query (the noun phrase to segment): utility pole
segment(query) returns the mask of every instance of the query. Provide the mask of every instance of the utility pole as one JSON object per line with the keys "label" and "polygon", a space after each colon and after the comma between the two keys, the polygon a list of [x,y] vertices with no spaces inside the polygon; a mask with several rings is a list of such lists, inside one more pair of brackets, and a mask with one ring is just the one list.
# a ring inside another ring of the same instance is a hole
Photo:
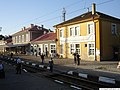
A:
{"label": "utility pole", "polygon": [[65,19],[66,11],[64,7],[62,13],[63,21],[64,23]]}
{"label": "utility pole", "polygon": [[[67,50],[68,52],[67,48],[68,50],[67,41],[67,30],[65,28],[66,33],[65,34],[65,43],[66,47],[65,45],[66,49],[66,52],[65,50],[66,56],[65,56],[67,59]],[[63,21],[64,23],[66,18],[66,16],[65,18],[66,12],[65,8],[64,7],[62,13]]]}
{"label": "utility pole", "polygon": [[94,2],[92,5],[92,12],[94,25],[95,38],[95,57],[94,55],[95,61],[97,61],[96,52],[96,24],[94,20],[94,15],[96,15],[96,4]]}
{"label": "utility pole", "polygon": [[2,27],[0,27],[0,32],[2,29]]}

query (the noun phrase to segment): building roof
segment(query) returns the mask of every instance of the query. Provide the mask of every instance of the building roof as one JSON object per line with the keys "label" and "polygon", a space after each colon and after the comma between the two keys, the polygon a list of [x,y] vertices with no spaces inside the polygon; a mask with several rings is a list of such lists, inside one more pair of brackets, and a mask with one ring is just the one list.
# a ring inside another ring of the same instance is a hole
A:
{"label": "building roof", "polygon": [[25,27],[23,28],[19,31],[13,34],[12,36],[15,35],[25,32],[32,31],[40,31],[38,30],[45,31],[49,31],[49,30],[39,26],[31,24],[31,26],[27,28]]}
{"label": "building roof", "polygon": [[55,40],[57,36],[56,37],[56,33],[52,32],[50,32],[48,33],[43,35],[31,41],[32,42],[44,41],[49,40]]}
{"label": "building roof", "polygon": [[92,21],[93,17],[96,18],[100,18],[111,19],[120,21],[120,19],[117,18],[106,14],[100,12],[96,12],[96,14],[92,15],[92,12],[88,12],[86,13],[85,13],[76,17],[61,23],[53,26],[55,27],[61,25],[68,24],[76,22],[81,21],[81,22],[87,19],[91,19]]}

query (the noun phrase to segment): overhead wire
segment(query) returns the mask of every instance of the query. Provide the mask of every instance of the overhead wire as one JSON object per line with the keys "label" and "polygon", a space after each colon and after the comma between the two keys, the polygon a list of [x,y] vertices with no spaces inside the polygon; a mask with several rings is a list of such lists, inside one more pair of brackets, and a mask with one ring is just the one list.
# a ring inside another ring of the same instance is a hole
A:
{"label": "overhead wire", "polygon": [[[58,8],[60,9],[57,9],[48,13],[45,14],[36,18],[30,20],[23,23],[21,24],[25,24],[30,22],[33,21],[37,20],[44,17],[55,13],[61,10],[62,10],[62,8]],[[78,2],[75,2],[64,7],[67,8],[68,8],[76,4],[79,4],[77,3],[81,1],[76,1]],[[80,0],[82,1],[84,0]]]}
{"label": "overhead wire", "polygon": [[[67,15],[69,15],[73,13],[78,11],[87,9],[88,8],[92,7],[91,4],[90,6],[79,9],[75,10],[71,12],[67,13]],[[99,3],[95,4],[97,5],[100,5],[114,1],[115,0],[107,0],[107,1]],[[53,20],[52,19],[51,17],[51,19],[47,19],[43,21],[43,22],[47,21],[48,23],[49,20]],[[55,18],[59,17],[61,16],[56,16],[58,17],[53,18],[53,19],[57,19]],[[42,22],[42,21],[40,22],[41,24]]]}
{"label": "overhead wire", "polygon": [[[61,10],[63,8],[59,8],[61,9],[58,9],[49,13],[43,15],[34,19],[28,21],[22,24],[20,25],[22,25],[29,22],[36,20],[37,20],[46,16],[56,13],[56,12]],[[47,22],[57,19],[61,17],[61,15],[60,15],[58,16],[57,16],[53,18],[48,19],[38,22],[36,22],[36,24],[43,23],[43,22]],[[72,11],[66,14],[69,15],[78,11],[87,9],[93,6],[90,6],[92,5],[86,7],[85,5],[83,8],[82,8]],[[109,0],[99,3],[95,4],[97,5],[100,5],[114,1],[115,0]],[[76,4],[78,4],[78,0],[77,2],[70,4],[64,7],[66,8],[70,8],[72,6]],[[86,1],[85,4],[86,6]],[[80,0],[82,1],[84,0]],[[80,2],[80,1],[79,0],[79,2]]]}

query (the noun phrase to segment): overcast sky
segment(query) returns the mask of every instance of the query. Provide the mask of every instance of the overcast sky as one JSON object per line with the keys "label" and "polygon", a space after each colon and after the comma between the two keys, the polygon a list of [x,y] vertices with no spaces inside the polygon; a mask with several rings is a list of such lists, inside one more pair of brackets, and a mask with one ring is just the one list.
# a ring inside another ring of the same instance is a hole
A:
{"label": "overcast sky", "polygon": [[87,10],[86,8],[89,7],[90,12],[91,10],[91,6],[93,2],[97,4],[96,6],[97,10],[98,11],[115,17],[120,18],[120,0],[0,0],[0,27],[2,27],[0,34],[5,35],[11,35],[16,32],[20,30],[25,26],[26,27],[27,27],[32,23],[38,25],[44,25],[44,27],[49,29],[54,30],[53,26],[57,24],[62,22],[62,9],[65,8],[66,10],[66,20],[73,18],[76,16],[78,16],[88,11]]}

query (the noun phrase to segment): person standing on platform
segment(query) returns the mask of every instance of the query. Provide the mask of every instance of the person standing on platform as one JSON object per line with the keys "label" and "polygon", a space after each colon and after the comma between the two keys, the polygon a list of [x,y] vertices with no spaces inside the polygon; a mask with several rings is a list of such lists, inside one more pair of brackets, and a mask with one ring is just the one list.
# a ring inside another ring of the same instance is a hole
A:
{"label": "person standing on platform", "polygon": [[10,57],[13,58],[13,53],[11,53]]}
{"label": "person standing on platform", "polygon": [[77,52],[77,65],[80,65],[80,56]]}
{"label": "person standing on platform", "polygon": [[17,65],[16,66],[16,74],[21,74],[22,64],[21,59],[18,57],[16,61]]}
{"label": "person standing on platform", "polygon": [[76,51],[73,55],[74,57],[74,62],[76,66],[76,61],[77,57],[75,56],[77,56]]}
{"label": "person standing on platform", "polygon": [[0,62],[0,78],[5,78],[4,66],[1,60]]}
{"label": "person standing on platform", "polygon": [[42,53],[41,57],[42,63],[43,65],[44,63],[44,56],[46,56]]}
{"label": "person standing on platform", "polygon": [[53,61],[52,57],[49,61],[49,63],[50,71],[53,72]]}

